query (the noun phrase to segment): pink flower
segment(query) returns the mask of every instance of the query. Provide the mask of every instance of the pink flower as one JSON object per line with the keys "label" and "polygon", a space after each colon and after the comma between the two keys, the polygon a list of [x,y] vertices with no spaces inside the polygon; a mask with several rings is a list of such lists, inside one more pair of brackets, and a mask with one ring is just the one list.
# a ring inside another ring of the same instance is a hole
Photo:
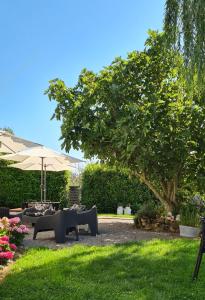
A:
{"label": "pink flower", "polygon": [[7,251],[6,254],[6,258],[9,259],[13,259],[14,255],[14,253],[10,251]]}
{"label": "pink flower", "polygon": [[19,233],[23,233],[22,229],[20,227],[15,230]]}
{"label": "pink flower", "polygon": [[10,242],[6,241],[0,239],[0,245],[8,245],[9,243]]}
{"label": "pink flower", "polygon": [[15,217],[10,219],[9,220],[10,225],[14,225],[19,224],[21,220],[20,219],[19,217]]}
{"label": "pink flower", "polygon": [[26,229],[22,230],[24,234],[25,234],[29,233],[29,229],[28,228],[24,228]]}
{"label": "pink flower", "polygon": [[0,240],[3,241],[7,241],[8,242],[9,241],[9,237],[7,236],[2,236],[1,238],[0,236]]}
{"label": "pink flower", "polygon": [[20,227],[23,231],[26,227],[25,225],[21,224]]}
{"label": "pink flower", "polygon": [[0,259],[6,258],[5,257],[5,252],[0,252]]}
{"label": "pink flower", "polygon": [[8,259],[13,259],[14,255],[14,253],[10,251],[6,251],[4,252],[0,252],[0,259],[5,259],[10,260]]}
{"label": "pink flower", "polygon": [[9,245],[12,250],[16,251],[17,247],[15,244],[11,243],[9,244],[11,245]]}
{"label": "pink flower", "polygon": [[23,225],[20,225],[21,230],[22,228],[22,233],[28,233],[29,231],[29,230],[26,226],[22,224]]}

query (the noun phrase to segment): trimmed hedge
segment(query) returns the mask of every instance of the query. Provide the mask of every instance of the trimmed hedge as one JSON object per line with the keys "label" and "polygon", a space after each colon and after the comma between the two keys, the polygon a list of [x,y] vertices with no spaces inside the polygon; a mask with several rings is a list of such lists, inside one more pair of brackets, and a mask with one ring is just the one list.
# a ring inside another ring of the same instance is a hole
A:
{"label": "trimmed hedge", "polygon": [[128,170],[120,170],[114,167],[109,166],[104,164],[89,164],[85,169],[82,175],[82,197],[81,202],[88,207],[91,207],[96,204],[98,209],[98,213],[116,213],[117,207],[119,203],[125,206],[130,203],[133,213],[137,211],[143,203],[156,201],[155,196],[148,189],[144,184],[140,183],[137,178],[130,178]]}
{"label": "trimmed hedge", "polygon": [[[29,200],[40,200],[40,180],[41,176],[40,171],[23,171],[19,169],[11,168],[7,167],[7,162],[0,160],[0,206],[6,206],[12,208],[17,207],[21,207],[22,203]],[[47,199],[54,201],[59,201],[63,190],[66,190],[70,182],[71,174],[67,171],[63,172],[47,172]]]}

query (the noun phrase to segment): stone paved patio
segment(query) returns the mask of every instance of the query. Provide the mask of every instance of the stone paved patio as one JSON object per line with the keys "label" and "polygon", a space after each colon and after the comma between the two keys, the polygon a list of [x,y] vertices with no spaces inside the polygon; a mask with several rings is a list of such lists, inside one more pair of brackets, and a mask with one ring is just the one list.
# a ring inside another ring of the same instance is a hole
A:
{"label": "stone paved patio", "polygon": [[131,241],[148,240],[156,238],[165,239],[175,238],[178,236],[173,234],[168,233],[164,233],[150,232],[139,230],[134,227],[133,220],[129,220],[117,219],[114,218],[110,219],[99,218],[99,230],[100,234],[95,237],[89,235],[85,233],[80,234],[79,241],[75,241],[75,235],[70,234],[65,244],[56,244],[53,231],[43,232],[38,233],[36,241],[32,239],[33,233],[33,228],[30,228],[30,233],[25,237],[24,244],[25,248],[34,247],[47,247],[51,248],[56,249],[64,247],[68,247],[75,244],[100,245],[107,245],[112,244],[129,242]]}

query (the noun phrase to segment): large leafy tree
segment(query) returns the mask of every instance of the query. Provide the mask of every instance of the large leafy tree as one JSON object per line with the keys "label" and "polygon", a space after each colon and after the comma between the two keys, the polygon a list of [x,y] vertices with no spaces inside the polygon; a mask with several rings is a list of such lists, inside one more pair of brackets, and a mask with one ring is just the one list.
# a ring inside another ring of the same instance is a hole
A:
{"label": "large leafy tree", "polygon": [[[205,4],[204,0],[166,0],[165,17],[165,30],[168,43],[172,46],[176,47],[182,51],[184,57],[184,61],[188,71],[186,75],[189,75],[189,79],[193,79],[197,75],[198,82],[198,86],[204,89],[205,75],[205,9]],[[191,80],[189,80],[190,84]]]}
{"label": "large leafy tree", "polygon": [[116,58],[113,63],[98,73],[84,69],[79,77],[78,83],[73,88],[67,87],[63,81],[56,79],[51,81],[47,93],[50,99],[56,100],[57,106],[54,114],[55,118],[62,121],[62,132],[63,146],[68,152],[71,147],[82,150],[87,158],[96,157],[101,160],[122,165],[130,169],[131,173],[141,179],[169,211],[179,204],[176,193],[182,179],[188,174],[194,177],[203,156],[201,154],[205,142],[204,119],[204,110],[197,98],[187,96],[180,75],[182,60],[178,53],[164,48],[164,35],[155,32],[151,32],[146,42],[144,52],[131,52],[126,59]]}

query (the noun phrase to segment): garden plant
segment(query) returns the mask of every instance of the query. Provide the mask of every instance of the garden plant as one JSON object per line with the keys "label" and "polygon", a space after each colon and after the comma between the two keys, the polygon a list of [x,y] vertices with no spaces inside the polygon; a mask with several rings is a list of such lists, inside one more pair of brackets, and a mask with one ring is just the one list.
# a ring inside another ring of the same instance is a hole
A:
{"label": "garden plant", "polygon": [[190,95],[183,74],[183,59],[177,50],[165,48],[165,35],[150,30],[149,37],[145,43],[144,51],[136,51],[129,53],[126,59],[118,57],[108,66],[97,73],[86,69],[82,70],[77,83],[74,87],[67,87],[63,81],[59,79],[52,80],[46,92],[51,100],[55,100],[57,104],[53,117],[62,121],[62,145],[68,152],[71,147],[82,150],[87,158],[95,157],[104,162],[128,168],[131,174],[135,176],[149,188],[155,196],[165,207],[168,212],[176,210],[182,200],[177,193],[182,189],[184,182],[197,182],[197,180],[204,171],[204,164],[205,132],[202,125],[205,118],[205,108],[201,96],[196,89]]}
{"label": "garden plant", "polygon": [[13,259],[15,251],[17,250],[17,247],[21,246],[25,235],[28,234],[29,230],[25,225],[21,224],[21,221],[19,217],[15,217],[10,219],[4,217],[0,219],[0,266],[7,264],[7,262]]}

